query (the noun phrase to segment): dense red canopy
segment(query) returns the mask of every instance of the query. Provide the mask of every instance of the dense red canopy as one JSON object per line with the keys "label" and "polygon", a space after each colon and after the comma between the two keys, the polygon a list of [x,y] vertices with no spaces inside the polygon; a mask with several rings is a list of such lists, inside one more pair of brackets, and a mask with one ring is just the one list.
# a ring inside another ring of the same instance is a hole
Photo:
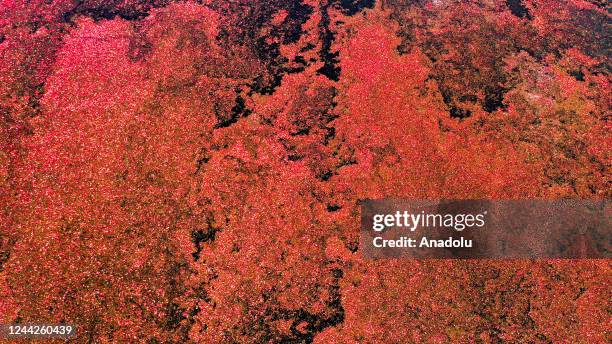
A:
{"label": "dense red canopy", "polygon": [[605,342],[609,335],[610,264],[606,261],[364,261],[358,247],[359,200],[389,197],[427,199],[610,198],[610,8],[605,1],[562,0],[468,1],[432,0],[265,0],[144,1],[0,0],[0,322],[65,322],[79,325],[79,341],[114,342],[305,342],[328,343],[377,342]]}

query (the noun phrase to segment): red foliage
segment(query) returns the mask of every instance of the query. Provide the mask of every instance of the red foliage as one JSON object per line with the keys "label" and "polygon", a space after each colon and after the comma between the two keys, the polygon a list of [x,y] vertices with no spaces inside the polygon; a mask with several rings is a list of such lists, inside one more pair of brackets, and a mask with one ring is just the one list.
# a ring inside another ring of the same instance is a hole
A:
{"label": "red foliage", "polygon": [[370,342],[604,342],[607,338],[610,263],[606,261],[370,261],[362,259],[358,245],[359,201],[368,198],[605,198],[610,196],[609,58],[604,43],[610,13],[596,1],[377,1],[213,1],[132,1],[0,1],[0,322],[65,322],[79,325],[78,342],[306,342],[329,343]]}

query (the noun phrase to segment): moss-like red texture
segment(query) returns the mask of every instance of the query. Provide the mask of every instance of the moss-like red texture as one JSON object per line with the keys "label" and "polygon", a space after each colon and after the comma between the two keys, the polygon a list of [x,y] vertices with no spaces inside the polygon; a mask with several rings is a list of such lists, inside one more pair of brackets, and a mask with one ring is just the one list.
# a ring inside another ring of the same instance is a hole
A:
{"label": "moss-like red texture", "polygon": [[562,0],[466,1],[434,0],[201,0],[197,1],[145,0],[0,0],[0,323],[63,322],[79,325],[77,342],[116,343],[602,343],[610,341],[610,261],[457,261],[363,260],[358,245],[360,200],[371,198],[463,199],[610,198],[610,7],[607,1]]}

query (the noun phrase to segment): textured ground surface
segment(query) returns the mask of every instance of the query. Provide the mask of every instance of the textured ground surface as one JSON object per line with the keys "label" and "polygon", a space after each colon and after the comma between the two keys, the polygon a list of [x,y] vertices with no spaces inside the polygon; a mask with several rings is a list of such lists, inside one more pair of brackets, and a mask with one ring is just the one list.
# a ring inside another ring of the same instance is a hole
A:
{"label": "textured ground surface", "polygon": [[610,198],[610,8],[606,1],[558,0],[379,0],[208,0],[175,2],[168,0],[0,0],[0,322],[68,322],[80,325],[77,342],[326,343],[603,343],[610,340],[611,271],[609,261],[365,261],[358,248],[359,201],[368,198]]}

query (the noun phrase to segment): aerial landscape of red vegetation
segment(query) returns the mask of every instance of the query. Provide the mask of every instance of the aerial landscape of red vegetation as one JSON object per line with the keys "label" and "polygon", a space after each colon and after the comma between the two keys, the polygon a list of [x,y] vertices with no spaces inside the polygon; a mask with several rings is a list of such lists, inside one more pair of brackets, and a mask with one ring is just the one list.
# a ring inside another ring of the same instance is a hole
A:
{"label": "aerial landscape of red vegetation", "polygon": [[0,323],[64,323],[77,325],[76,343],[609,343],[612,338],[612,274],[610,260],[439,260],[365,259],[359,247],[360,205],[365,199],[610,199],[611,93],[612,6],[608,1],[557,0],[0,0]]}

